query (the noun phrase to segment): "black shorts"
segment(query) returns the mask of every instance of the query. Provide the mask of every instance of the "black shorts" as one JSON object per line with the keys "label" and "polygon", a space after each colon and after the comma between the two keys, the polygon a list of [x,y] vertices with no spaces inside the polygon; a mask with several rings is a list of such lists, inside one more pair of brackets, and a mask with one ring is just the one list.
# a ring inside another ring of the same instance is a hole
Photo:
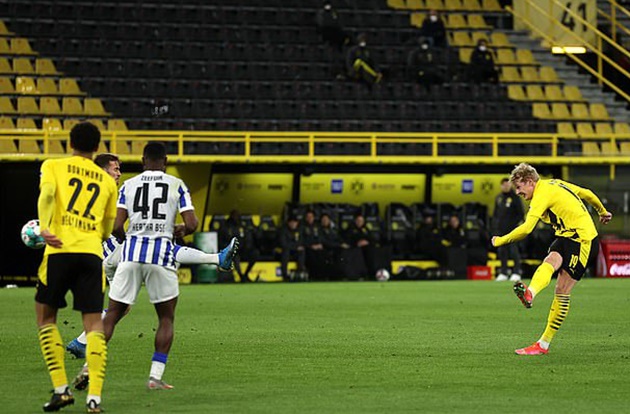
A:
{"label": "black shorts", "polygon": [[589,264],[594,262],[597,257],[599,249],[599,241],[597,237],[590,241],[584,241],[580,242],[575,240],[559,237],[550,245],[549,252],[556,251],[562,256],[562,262],[561,269],[563,269],[575,280],[581,280]]}
{"label": "black shorts", "polygon": [[73,309],[85,313],[97,313],[102,311],[104,298],[105,282],[102,261],[98,256],[92,254],[72,253],[62,253],[45,256],[39,269],[39,278],[36,292],[35,301],[45,304],[58,309],[67,307],[67,303],[65,299],[68,290],[72,291],[74,300]]}

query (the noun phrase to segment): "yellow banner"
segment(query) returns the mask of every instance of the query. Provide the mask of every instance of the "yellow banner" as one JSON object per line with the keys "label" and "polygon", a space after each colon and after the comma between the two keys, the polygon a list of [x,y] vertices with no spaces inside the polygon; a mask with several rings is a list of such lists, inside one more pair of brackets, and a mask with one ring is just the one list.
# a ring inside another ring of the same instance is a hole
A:
{"label": "yellow banner", "polygon": [[[514,9],[516,13],[538,28],[552,38],[554,42],[553,46],[585,46],[585,42],[596,45],[596,33],[591,29],[597,26],[597,9],[595,0],[557,0],[514,0]],[[517,30],[530,29],[527,25],[523,24],[519,19],[515,19],[514,25]]]}
{"label": "yellow banner", "polygon": [[207,214],[227,214],[235,208],[243,214],[276,215],[281,213],[285,202],[291,201],[293,186],[293,174],[283,173],[246,173],[242,174],[213,174],[210,197]]}
{"label": "yellow banner", "polygon": [[377,202],[379,206],[379,211],[383,214],[387,205],[392,202],[397,202],[405,204],[410,204],[424,201],[425,194],[426,178],[425,174],[363,174],[341,173],[339,174],[316,174],[301,177],[300,188],[300,203],[309,203],[325,202],[330,203],[347,203],[359,205],[365,202]]}
{"label": "yellow banner", "polygon": [[509,178],[509,174],[446,174],[439,176],[434,176],[432,180],[432,201],[435,203],[450,203],[456,206],[460,206],[468,202],[477,202],[488,206],[488,213],[493,215],[495,197],[500,193],[500,183],[503,178]]}

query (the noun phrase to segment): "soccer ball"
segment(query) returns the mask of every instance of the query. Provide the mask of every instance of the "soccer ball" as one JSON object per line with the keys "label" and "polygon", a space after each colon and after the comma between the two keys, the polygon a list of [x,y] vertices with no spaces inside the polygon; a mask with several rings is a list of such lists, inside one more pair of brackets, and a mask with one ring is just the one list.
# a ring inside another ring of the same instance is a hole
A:
{"label": "soccer ball", "polygon": [[384,282],[389,280],[390,278],[390,274],[387,269],[378,269],[375,275],[377,281],[379,281]]}
{"label": "soccer ball", "polygon": [[23,242],[27,247],[35,249],[40,249],[44,247],[45,243],[44,238],[40,234],[40,228],[38,219],[28,221],[22,228],[21,233],[21,238]]}

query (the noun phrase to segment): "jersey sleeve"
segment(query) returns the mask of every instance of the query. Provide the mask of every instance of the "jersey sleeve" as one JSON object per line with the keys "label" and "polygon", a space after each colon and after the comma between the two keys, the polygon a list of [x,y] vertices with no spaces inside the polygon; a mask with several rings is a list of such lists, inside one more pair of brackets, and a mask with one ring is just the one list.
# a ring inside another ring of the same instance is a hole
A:
{"label": "jersey sleeve", "polygon": [[120,208],[127,210],[126,201],[126,186],[127,185],[123,184],[118,193],[118,196],[117,207]]}
{"label": "jersey sleeve", "polygon": [[564,186],[565,185],[579,197],[587,202],[596,209],[597,212],[600,216],[607,213],[606,209],[599,198],[590,190],[576,185],[568,182],[563,182]]}
{"label": "jersey sleeve", "polygon": [[180,181],[178,188],[178,209],[180,213],[186,211],[190,210],[194,210],[194,205],[193,207],[192,201],[189,190],[183,181]]}
{"label": "jersey sleeve", "polygon": [[46,161],[41,165],[40,188],[40,193],[38,199],[38,216],[40,223],[40,230],[42,231],[49,228],[54,212],[54,200],[56,187],[55,183],[53,170],[50,162]]}

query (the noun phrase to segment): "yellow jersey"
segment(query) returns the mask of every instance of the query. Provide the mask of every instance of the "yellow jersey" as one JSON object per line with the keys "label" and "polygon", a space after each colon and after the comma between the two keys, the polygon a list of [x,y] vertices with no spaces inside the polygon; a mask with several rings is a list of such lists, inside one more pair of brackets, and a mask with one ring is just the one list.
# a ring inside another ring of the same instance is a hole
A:
{"label": "yellow jersey", "polygon": [[500,246],[522,239],[534,229],[536,224],[539,220],[552,225],[555,231],[555,236],[569,238],[580,242],[593,240],[598,234],[594,222],[583,201],[584,199],[595,208],[600,216],[606,213],[606,209],[598,198],[592,191],[558,179],[540,180],[536,183],[529,209],[524,223],[506,235],[497,238],[494,246]]}
{"label": "yellow jersey", "polygon": [[[41,167],[40,191],[46,186],[54,185],[54,203],[45,207],[53,209],[50,223],[40,223],[43,229],[47,229],[62,241],[63,246],[59,248],[47,246],[44,255],[62,253],[91,253],[103,258],[103,252],[102,241],[108,237],[111,229],[104,229],[104,220],[112,224],[116,214],[117,187],[114,179],[90,159],[79,156],[73,156],[68,158],[45,160]],[[42,213],[40,210],[40,222]]]}

